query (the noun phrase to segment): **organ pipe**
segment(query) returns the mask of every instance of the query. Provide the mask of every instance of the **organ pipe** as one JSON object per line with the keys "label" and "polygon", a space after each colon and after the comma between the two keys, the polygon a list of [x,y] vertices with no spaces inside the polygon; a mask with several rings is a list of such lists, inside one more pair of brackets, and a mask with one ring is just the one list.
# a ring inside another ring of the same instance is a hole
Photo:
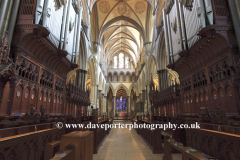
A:
{"label": "organ pipe", "polygon": [[60,40],[60,49],[64,48],[63,47],[63,39],[65,28],[66,19],[67,9],[67,2],[64,6],[63,18],[62,23],[61,31]]}
{"label": "organ pipe", "polygon": [[15,25],[17,17],[19,5],[20,4],[20,0],[14,0],[13,8],[12,11],[10,19],[11,19],[8,27],[8,32],[9,32],[8,34],[9,46],[11,46],[12,39]]}
{"label": "organ pipe", "polygon": [[205,4],[205,8],[206,12],[205,12],[208,19],[208,21],[209,25],[213,25],[213,12],[211,0],[204,0]]}
{"label": "organ pipe", "polygon": [[206,16],[204,4],[203,0],[198,0],[200,7],[198,9],[198,17],[200,17],[201,21],[202,28],[206,27],[206,22],[205,18]]}
{"label": "organ pipe", "polygon": [[75,50],[75,63],[77,63],[77,57],[79,57],[79,49],[80,45],[79,47],[80,42],[80,38],[81,26],[82,12],[83,8],[82,10],[82,6],[81,6],[78,13],[79,14],[78,17],[78,24],[77,31],[77,35],[76,39],[77,39]]}
{"label": "organ pipe", "polygon": [[180,50],[181,52],[184,48],[183,47],[183,42],[182,29],[180,17],[180,13],[178,5],[179,1],[177,0],[175,2],[176,8],[177,20],[179,33],[179,37],[181,50]]}
{"label": "organ pipe", "polygon": [[51,12],[52,0],[46,0],[44,5],[43,18],[43,26],[46,27],[47,27],[49,19],[50,15],[51,17]]}
{"label": "organ pipe", "polygon": [[184,18],[185,20],[183,12],[183,5],[180,3],[178,3],[178,6],[180,11],[180,15],[182,27],[181,26],[182,30],[183,40],[184,50],[188,49],[187,41],[186,28]]}
{"label": "organ pipe", "polygon": [[77,54],[75,53],[76,41],[76,37],[77,27],[78,23],[77,22],[78,18],[78,14],[76,14],[75,19],[74,33],[73,41],[72,52],[72,56],[71,61],[73,64],[74,60],[74,55],[75,57],[74,53]]}
{"label": "organ pipe", "polygon": [[171,64],[172,62],[170,56],[169,42],[168,35],[168,30],[166,16],[166,11],[164,8],[162,12],[163,12],[164,29],[165,37],[166,52],[166,55],[168,55],[168,63]]}
{"label": "organ pipe", "polygon": [[238,17],[238,21],[240,22],[240,1],[238,0],[234,0],[235,4],[236,8],[235,6]]}
{"label": "organ pipe", "polygon": [[193,1],[192,8],[190,11],[185,5],[184,8],[184,12],[185,22],[187,38],[187,43],[189,48],[193,46],[199,39],[200,38],[197,33],[198,33],[201,28],[202,30],[202,25],[201,20],[198,16],[198,9],[200,5],[199,5],[198,1]]}
{"label": "organ pipe", "polygon": [[171,59],[172,57],[171,62],[174,63],[174,59],[173,50],[172,41],[173,43],[172,37],[170,25],[170,17],[168,13],[167,16],[167,23],[168,31],[169,45],[170,51],[169,49],[170,53],[170,55],[169,53],[170,57]]}
{"label": "organ pipe", "polygon": [[42,14],[43,10],[44,2],[44,0],[38,0],[37,3],[35,15],[35,24],[39,24]]}
{"label": "organ pipe", "polygon": [[[236,15],[237,15],[237,9],[238,11],[240,10],[238,7],[236,10],[235,5],[233,1],[234,0],[228,0],[228,2],[230,9],[232,20],[234,27],[235,32],[238,45],[239,48],[240,46],[240,29],[239,31],[240,26],[238,18]],[[239,4],[240,4],[239,2],[235,2]]]}
{"label": "organ pipe", "polygon": [[1,10],[0,11],[1,11],[0,18],[0,36],[1,40],[4,34],[5,20],[5,19],[7,15],[8,5],[9,7],[9,1],[7,0],[2,0],[1,6]]}
{"label": "organ pipe", "polygon": [[5,24],[3,32],[4,34],[6,32],[8,27],[9,21],[11,15],[13,3],[13,0],[9,0],[10,5],[9,3],[7,14],[6,17]]}
{"label": "organ pipe", "polygon": [[70,13],[69,15],[70,9],[70,8],[72,0],[69,0],[68,2],[68,6],[66,20],[65,28],[64,41],[63,48],[65,51],[66,47],[67,40],[68,34],[69,25],[69,21]]}

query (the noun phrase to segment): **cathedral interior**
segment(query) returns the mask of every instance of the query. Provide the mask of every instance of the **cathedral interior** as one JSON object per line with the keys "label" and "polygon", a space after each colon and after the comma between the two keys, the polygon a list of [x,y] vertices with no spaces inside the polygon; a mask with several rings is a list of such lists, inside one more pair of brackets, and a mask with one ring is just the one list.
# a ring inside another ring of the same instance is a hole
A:
{"label": "cathedral interior", "polygon": [[[240,50],[240,0],[235,0],[0,0],[0,160],[153,160],[240,160]],[[90,124],[95,124],[109,126],[125,125],[142,126],[167,126],[169,127],[152,129],[146,127],[122,128],[85,128]],[[85,127],[67,128],[67,124],[80,124]],[[171,124],[175,124],[177,128],[170,128]]]}

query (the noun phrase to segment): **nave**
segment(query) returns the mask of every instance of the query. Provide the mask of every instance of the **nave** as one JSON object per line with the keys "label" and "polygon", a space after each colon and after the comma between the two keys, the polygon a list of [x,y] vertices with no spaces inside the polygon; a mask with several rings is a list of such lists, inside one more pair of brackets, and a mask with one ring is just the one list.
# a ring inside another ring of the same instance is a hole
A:
{"label": "nave", "polygon": [[[98,159],[147,159],[174,160],[178,157],[184,160],[201,160],[205,159],[232,160],[240,160],[240,24],[240,0],[0,0],[0,160],[89,160]],[[154,124],[163,125],[173,124],[177,126],[199,124],[201,128],[182,128],[163,130],[138,129],[130,131],[126,129],[81,128],[68,128],[64,126],[68,124],[85,126],[90,123],[95,125],[109,125],[113,123],[118,123],[120,119],[131,120],[120,123]],[[177,150],[183,155],[170,155]]]}
{"label": "nave", "polygon": [[[162,160],[163,156],[163,154],[153,154],[152,151],[144,141],[142,137],[138,135],[135,129],[130,129],[132,130],[119,128],[112,128],[109,134],[104,140],[99,150],[98,149],[98,154],[94,154],[93,156],[93,160]],[[114,119],[113,124],[132,124],[130,121],[126,120],[115,120]],[[172,156],[173,160],[181,160],[181,154],[172,154]]]}

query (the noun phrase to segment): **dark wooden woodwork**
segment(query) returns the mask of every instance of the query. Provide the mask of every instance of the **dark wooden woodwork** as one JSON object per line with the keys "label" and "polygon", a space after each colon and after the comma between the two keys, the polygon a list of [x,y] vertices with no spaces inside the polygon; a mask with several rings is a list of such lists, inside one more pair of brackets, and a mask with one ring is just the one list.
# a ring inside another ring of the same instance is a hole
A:
{"label": "dark wooden woodwork", "polygon": [[197,149],[216,158],[220,160],[236,160],[240,159],[239,147],[240,135],[232,134],[216,131],[209,130],[205,129],[190,129],[186,131],[187,141],[187,145]]}
{"label": "dark wooden woodwork", "polygon": [[207,155],[206,155],[199,153],[189,153],[187,152],[188,148],[184,146],[177,146],[176,147],[175,142],[169,142],[169,137],[165,136],[167,137],[164,137],[164,153],[163,160],[173,160],[172,158],[171,151],[175,149],[175,150],[179,151],[182,155],[182,160],[201,160],[205,158],[206,157],[207,157],[211,158]]}
{"label": "dark wooden woodwork", "polygon": [[63,152],[67,153],[65,154],[67,155],[61,158],[52,158],[47,160],[74,160],[75,158],[75,150],[67,150]]}
{"label": "dark wooden woodwork", "polygon": [[[156,154],[163,153],[162,140],[161,133],[161,129],[157,129],[153,130],[146,128],[145,128],[141,127],[143,128],[138,128],[136,129],[137,133],[138,134],[142,136],[142,137],[148,145],[150,149],[151,149],[154,154]],[[136,121],[132,121],[134,126],[134,122],[139,125],[149,124],[150,125],[154,123],[144,120],[138,120]]]}
{"label": "dark wooden woodwork", "polygon": [[239,115],[240,111],[240,92],[239,88],[240,84],[239,57],[239,49],[237,45],[234,30],[230,20],[226,0],[212,0],[214,20],[214,24],[201,29],[198,34],[201,38],[190,48],[179,53],[180,58],[173,63],[168,65],[167,67],[177,72],[179,76],[180,84],[176,86],[174,91],[172,86],[160,91],[155,91],[158,96],[154,97],[153,106],[155,111],[153,115],[159,115],[173,113],[172,109],[174,108],[174,113],[179,113],[183,115],[201,115],[206,110],[213,115],[220,110],[222,114],[230,115],[235,114]]}
{"label": "dark wooden woodwork", "polygon": [[180,96],[180,87],[178,84],[174,84],[174,85],[168,87],[160,91],[160,93],[157,89],[153,94],[153,104],[154,110],[155,110],[153,115],[157,115],[159,116],[163,114],[168,115],[172,115],[180,113],[180,101],[181,103]]}
{"label": "dark wooden woodwork", "polygon": [[54,158],[55,153],[57,153],[60,149],[60,141],[53,141],[49,143],[48,142],[45,146],[44,159],[44,160],[48,160],[52,158],[53,156]]}
{"label": "dark wooden woodwork", "polygon": [[[89,96],[89,92],[70,84],[65,86],[66,83],[67,73],[77,67],[77,65],[70,62],[66,57],[68,53],[64,50],[59,49],[50,41],[48,37],[50,33],[47,28],[40,25],[33,24],[37,0],[29,0],[31,1],[22,0],[20,6],[17,22],[14,32],[13,40],[11,48],[8,44],[7,33],[0,44],[0,87],[0,117],[4,117],[4,119],[9,116],[23,116],[27,119],[34,120],[29,115],[32,109],[33,114],[35,117],[34,121],[37,123],[38,115],[36,114],[40,112],[41,107],[44,107],[45,113],[51,116],[69,114],[74,114],[75,116],[78,110],[83,110],[82,107],[90,105]],[[75,106],[77,106],[77,109],[75,112]]]}
{"label": "dark wooden woodwork", "polygon": [[94,137],[93,132],[89,131],[76,131],[62,136],[61,139],[60,147],[60,151],[71,150],[75,149],[75,160],[93,160],[93,147]]}
{"label": "dark wooden woodwork", "polygon": [[[110,128],[106,130],[104,129],[106,128],[100,128],[102,127],[98,128],[93,128],[89,130],[94,132],[94,144],[93,153],[96,154],[97,154],[98,151],[101,146],[101,144],[102,144],[105,137],[109,134],[110,130]],[[106,125],[106,124],[110,125],[113,124],[113,120],[112,119],[108,120],[105,120],[95,123],[101,126],[102,125]]]}
{"label": "dark wooden woodwork", "polygon": [[43,160],[44,158],[44,152],[45,144],[46,144],[53,141],[60,140],[61,135],[64,134],[64,130],[60,130],[55,128],[49,128],[51,129],[46,129],[38,131],[31,132],[19,135],[12,136],[3,138],[0,139],[0,158],[3,159],[9,159],[28,160],[26,159]]}

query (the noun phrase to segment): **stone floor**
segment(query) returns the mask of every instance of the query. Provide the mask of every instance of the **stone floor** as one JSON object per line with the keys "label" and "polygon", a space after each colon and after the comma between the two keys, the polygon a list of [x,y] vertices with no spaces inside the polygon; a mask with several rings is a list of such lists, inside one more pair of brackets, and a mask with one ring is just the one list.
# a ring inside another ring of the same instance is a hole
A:
{"label": "stone floor", "polygon": [[[93,159],[94,160],[162,160],[163,154],[153,154],[149,147],[147,145],[143,140],[136,132],[133,128],[131,131],[128,129],[116,128],[117,129],[112,129],[109,134],[104,141],[98,152],[98,154],[94,154]],[[128,124],[132,123],[130,121],[122,120],[117,120],[112,123],[117,124]],[[173,160],[182,160],[182,158],[181,154],[173,154]]]}

